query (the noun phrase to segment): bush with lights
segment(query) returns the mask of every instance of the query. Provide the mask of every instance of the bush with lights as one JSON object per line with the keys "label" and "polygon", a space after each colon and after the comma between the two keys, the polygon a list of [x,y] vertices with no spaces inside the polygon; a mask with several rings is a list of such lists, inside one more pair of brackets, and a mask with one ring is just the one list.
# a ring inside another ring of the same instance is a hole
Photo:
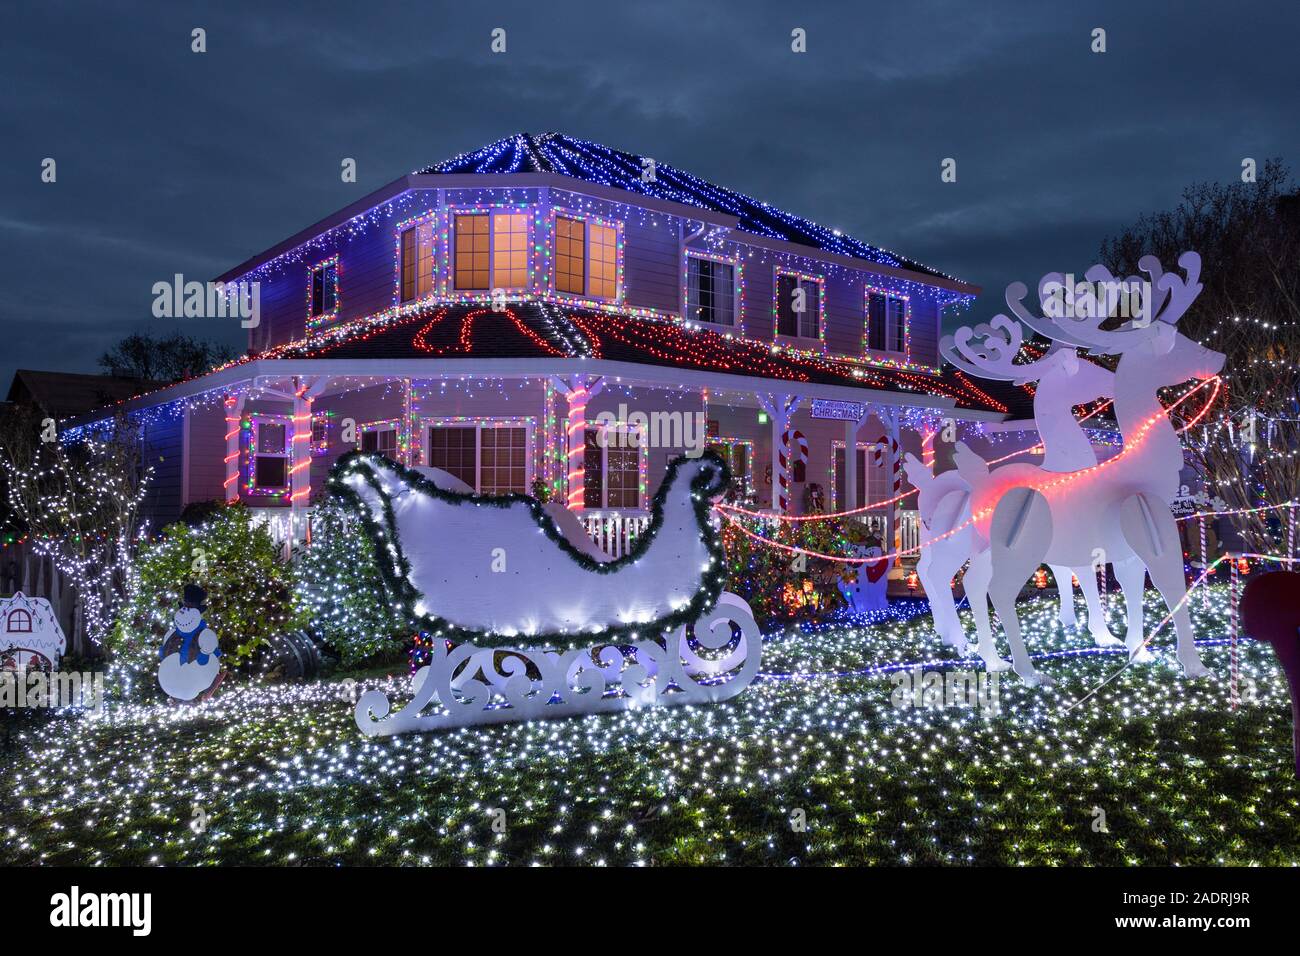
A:
{"label": "bush with lights", "polygon": [[[858,567],[806,556],[797,556],[754,540],[728,522],[722,533],[728,575],[725,589],[742,597],[751,605],[756,621],[763,625],[773,622],[821,618],[844,605],[839,585],[841,577]],[[765,538],[782,544],[830,554],[851,554],[852,550],[842,521],[829,520],[794,523],[783,521],[775,524],[760,522],[751,525],[751,530]]]}
{"label": "bush with lights", "polygon": [[327,497],[314,516],[312,545],[303,552],[293,573],[293,605],[308,627],[336,652],[343,666],[352,666],[369,661],[394,657],[409,644],[411,627],[386,597],[371,541],[354,520],[349,520],[335,499]]}
{"label": "bush with lights", "polygon": [[210,519],[196,526],[180,523],[167,527],[159,541],[143,546],[128,583],[128,599],[117,617],[109,643],[121,662],[140,670],[157,665],[156,649],[172,627],[173,616],[188,582],[205,588],[209,602],[203,617],[220,638],[222,651],[234,666],[248,660],[269,638],[301,625],[290,598],[291,569],[279,559],[279,550],[265,525],[254,525],[251,514],[243,506],[222,507]]}

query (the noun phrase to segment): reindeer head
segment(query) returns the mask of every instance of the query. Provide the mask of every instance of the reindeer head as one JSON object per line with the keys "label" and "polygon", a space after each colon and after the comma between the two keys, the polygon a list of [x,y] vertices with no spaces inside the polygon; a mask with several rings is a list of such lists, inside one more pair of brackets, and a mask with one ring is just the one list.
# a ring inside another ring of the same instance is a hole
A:
{"label": "reindeer head", "polygon": [[960,328],[951,336],[945,336],[939,345],[945,358],[955,366],[978,377],[1007,381],[1020,385],[1030,382],[1039,382],[1038,388],[1070,406],[1113,395],[1113,375],[1108,370],[1080,358],[1075,350],[1055,343],[1047,354],[1034,361],[1016,365],[1014,361],[1023,344],[1023,331],[1020,324],[1000,314],[987,324]]}
{"label": "reindeer head", "polygon": [[[1187,251],[1178,260],[1187,277],[1164,273],[1155,256],[1144,256],[1138,267],[1150,276],[1149,283],[1137,276],[1119,281],[1102,265],[1093,266],[1085,275],[1089,283],[1074,291],[1074,316],[1062,315],[1060,308],[1044,309],[1049,314],[1039,317],[1022,304],[1027,291],[1024,283],[1012,283],[1006,290],[1007,305],[1015,316],[1032,329],[1060,344],[1090,349],[1093,354],[1121,355],[1121,366],[1140,373],[1158,387],[1178,384],[1187,380],[1208,378],[1220,372],[1226,356],[1204,347],[1180,334],[1176,324],[1201,291],[1199,254]],[[1040,303],[1059,305],[1064,283],[1060,273],[1045,274],[1039,284]],[[1116,315],[1118,305],[1136,302],[1135,316],[1113,329],[1103,330],[1100,325]]]}

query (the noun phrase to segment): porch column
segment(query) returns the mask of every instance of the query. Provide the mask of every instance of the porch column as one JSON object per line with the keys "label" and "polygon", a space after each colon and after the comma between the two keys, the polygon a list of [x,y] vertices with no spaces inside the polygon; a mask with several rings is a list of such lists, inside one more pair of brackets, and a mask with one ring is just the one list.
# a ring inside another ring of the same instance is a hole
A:
{"label": "porch column", "polygon": [[567,446],[566,459],[566,505],[570,511],[581,512],[585,505],[585,434],[587,421],[586,410],[589,401],[603,389],[605,380],[599,377],[584,375],[573,375],[567,379],[557,378],[553,380],[556,387],[565,397],[568,403],[568,410],[565,430]]}
{"label": "porch column", "polygon": [[780,504],[780,492],[783,474],[787,488],[790,476],[784,474],[780,461],[780,457],[783,435],[789,427],[794,413],[802,400],[801,396],[788,393],[759,393],[757,397],[763,410],[768,414],[772,429],[771,460],[772,481],[771,507],[772,511],[782,511]]}
{"label": "porch column", "polygon": [[240,438],[243,412],[247,395],[246,390],[236,394],[228,394],[224,400],[226,430],[225,434],[226,450],[224,461],[225,473],[223,484],[225,499],[228,504],[238,502],[240,495],[239,483],[240,471]]}
{"label": "porch column", "polygon": [[288,546],[291,551],[299,531],[303,527],[304,513],[308,505],[311,492],[311,440],[312,406],[315,398],[323,388],[327,380],[324,376],[314,379],[309,378],[295,379],[293,393],[292,431],[290,463],[290,521]]}
{"label": "porch column", "polygon": [[[879,416],[886,427],[886,437],[887,445],[881,458],[886,462],[890,478],[890,497],[897,497],[901,490],[900,483],[901,453],[901,437],[898,410],[892,409],[878,409]],[[901,513],[903,509],[902,500],[895,500],[886,512],[887,532],[887,540],[892,542],[895,555],[892,566],[899,567],[903,563],[898,553],[901,548]]]}

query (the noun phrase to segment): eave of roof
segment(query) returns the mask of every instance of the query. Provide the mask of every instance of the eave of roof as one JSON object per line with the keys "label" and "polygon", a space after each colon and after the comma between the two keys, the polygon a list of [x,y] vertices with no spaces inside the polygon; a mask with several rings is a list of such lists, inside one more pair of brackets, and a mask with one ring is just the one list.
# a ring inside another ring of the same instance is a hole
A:
{"label": "eave of roof", "polygon": [[258,378],[316,374],[352,378],[464,376],[515,377],[562,375],[582,371],[647,383],[752,392],[786,390],[816,397],[948,409],[957,417],[992,422],[1023,413],[1029,402],[1027,391],[1000,383],[974,382],[951,366],[936,374],[852,363],[831,357],[772,351],[769,343],[726,336],[708,328],[533,302],[512,305],[507,313],[496,313],[483,306],[423,306],[398,315],[359,320],[312,338],[278,347],[265,355],[252,357],[121,405],[123,411],[147,408]]}

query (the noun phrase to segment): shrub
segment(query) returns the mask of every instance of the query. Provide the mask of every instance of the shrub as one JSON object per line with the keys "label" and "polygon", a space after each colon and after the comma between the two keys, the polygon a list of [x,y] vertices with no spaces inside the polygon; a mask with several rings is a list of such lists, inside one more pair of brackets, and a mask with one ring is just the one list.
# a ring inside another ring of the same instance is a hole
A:
{"label": "shrub", "polygon": [[301,554],[294,572],[293,602],[299,616],[338,656],[344,667],[395,655],[407,647],[412,631],[410,624],[389,601],[379,573],[372,542],[355,521],[347,518],[334,499],[326,499],[314,514],[312,545]]}
{"label": "shrub", "polygon": [[181,522],[167,527],[159,541],[144,545],[136,562],[129,587],[129,595],[112,632],[109,646],[129,663],[145,666],[156,660],[156,650],[171,629],[173,616],[187,583],[199,584],[207,593],[206,621],[216,634],[231,666],[243,663],[273,635],[300,626],[291,602],[291,569],[278,559],[279,550],[265,526],[255,526],[247,509],[237,506],[218,509],[208,521],[195,527]]}

